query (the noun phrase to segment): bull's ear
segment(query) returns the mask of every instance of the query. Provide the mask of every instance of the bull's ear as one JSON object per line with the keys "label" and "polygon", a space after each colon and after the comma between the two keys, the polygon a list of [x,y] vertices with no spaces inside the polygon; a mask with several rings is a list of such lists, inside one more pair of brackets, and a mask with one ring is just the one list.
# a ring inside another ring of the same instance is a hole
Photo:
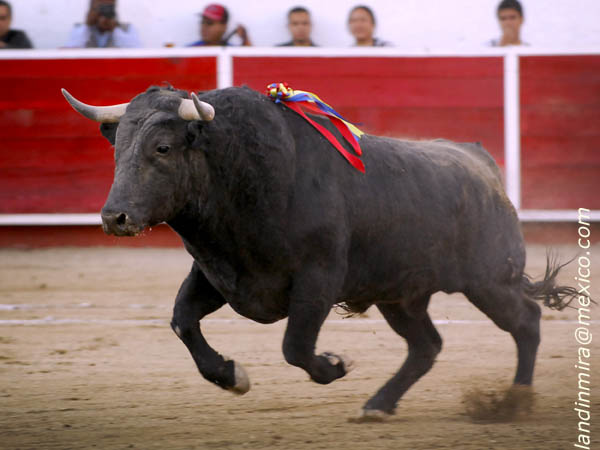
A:
{"label": "bull's ear", "polygon": [[203,133],[204,123],[201,121],[190,121],[187,126],[187,133],[186,138],[188,143],[191,148],[198,148],[203,147],[207,140],[204,131]]}
{"label": "bull's ear", "polygon": [[102,134],[110,143],[110,144],[114,146],[116,139],[116,132],[118,125],[118,123],[102,123],[100,126],[100,130]]}

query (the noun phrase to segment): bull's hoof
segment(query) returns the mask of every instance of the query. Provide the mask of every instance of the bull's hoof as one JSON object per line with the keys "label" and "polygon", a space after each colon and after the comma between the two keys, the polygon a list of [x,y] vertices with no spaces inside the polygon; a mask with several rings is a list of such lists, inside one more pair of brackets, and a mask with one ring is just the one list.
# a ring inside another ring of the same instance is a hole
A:
{"label": "bull's hoof", "polygon": [[362,408],[357,418],[355,418],[352,422],[358,423],[377,422],[385,422],[394,415],[382,410]]}
{"label": "bull's hoof", "polygon": [[349,358],[345,356],[341,355],[337,355],[329,352],[325,352],[320,355],[325,357],[330,364],[334,366],[341,366],[345,374],[346,374],[353,370],[355,366],[354,362]]}
{"label": "bull's hoof", "polygon": [[250,390],[250,381],[248,376],[245,370],[241,365],[234,361],[234,374],[235,382],[234,386],[228,387],[226,389],[237,395],[242,395],[246,393]]}

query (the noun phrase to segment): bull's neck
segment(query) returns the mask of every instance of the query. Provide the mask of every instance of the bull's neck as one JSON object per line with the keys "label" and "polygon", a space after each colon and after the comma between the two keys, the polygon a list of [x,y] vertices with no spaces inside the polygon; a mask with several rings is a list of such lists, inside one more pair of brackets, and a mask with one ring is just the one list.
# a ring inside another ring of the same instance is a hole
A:
{"label": "bull's neck", "polygon": [[213,197],[206,203],[191,202],[176,215],[168,224],[172,229],[180,235],[188,247],[192,246],[198,251],[208,252],[212,254],[228,255],[234,257],[234,237],[236,233],[236,225],[239,221],[234,211],[228,211],[226,199]]}

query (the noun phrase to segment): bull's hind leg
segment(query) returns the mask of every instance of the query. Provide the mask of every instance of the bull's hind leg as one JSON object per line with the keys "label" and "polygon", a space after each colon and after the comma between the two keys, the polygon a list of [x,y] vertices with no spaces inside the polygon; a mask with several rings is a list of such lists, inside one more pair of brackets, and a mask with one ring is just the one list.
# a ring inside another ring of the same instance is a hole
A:
{"label": "bull's hind leg", "polygon": [[190,273],[180,288],[176,299],[171,326],[189,350],[201,374],[209,381],[223,388],[239,394],[243,394],[248,391],[250,387],[248,378],[241,366],[231,360],[227,360],[210,347],[201,332],[199,320],[218,309],[226,302],[223,298],[213,287],[194,263]]}
{"label": "bull's hind leg", "polygon": [[515,341],[518,352],[518,363],[514,383],[522,385],[531,385],[533,376],[536,355],[540,340],[540,322],[541,310],[538,304],[526,298],[519,287],[498,285],[487,288],[479,287],[475,290],[466,293],[468,299],[500,328],[510,333]]}
{"label": "bull's hind leg", "polygon": [[[408,348],[408,356],[399,371],[364,405],[363,410],[365,416],[376,416],[382,413],[393,414],[400,398],[417,380],[430,370],[433,365],[436,355],[441,351],[442,345],[441,337],[435,328],[428,314],[424,312],[419,318],[413,318],[406,313],[400,304],[376,304],[391,328],[407,340]],[[422,300],[427,304],[429,298]]]}

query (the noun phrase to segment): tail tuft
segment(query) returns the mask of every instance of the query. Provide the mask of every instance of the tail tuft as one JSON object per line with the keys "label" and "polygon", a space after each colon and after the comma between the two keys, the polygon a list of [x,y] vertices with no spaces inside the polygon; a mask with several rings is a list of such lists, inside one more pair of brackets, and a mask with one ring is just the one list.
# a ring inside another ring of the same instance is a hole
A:
{"label": "tail tuft", "polygon": [[562,310],[567,307],[577,297],[578,292],[575,288],[568,286],[556,286],[556,277],[561,269],[574,260],[571,260],[561,265],[553,254],[548,253],[546,258],[547,262],[544,278],[540,281],[534,282],[529,275],[523,273],[522,285],[524,294],[531,300],[543,301],[543,304],[551,309]]}

